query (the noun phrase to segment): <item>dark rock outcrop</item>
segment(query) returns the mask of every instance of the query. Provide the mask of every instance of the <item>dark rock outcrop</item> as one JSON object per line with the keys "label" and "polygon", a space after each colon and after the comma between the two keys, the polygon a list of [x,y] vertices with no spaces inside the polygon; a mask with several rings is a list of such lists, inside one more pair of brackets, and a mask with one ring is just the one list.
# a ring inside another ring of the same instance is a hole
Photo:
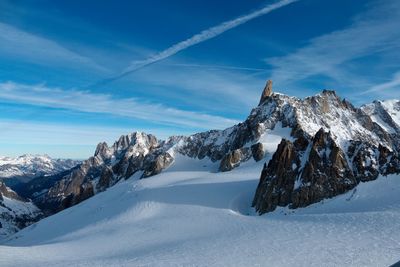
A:
{"label": "dark rock outcrop", "polygon": [[43,215],[37,207],[30,201],[20,196],[2,182],[0,182],[0,239],[12,234],[32,224],[41,219]]}
{"label": "dark rock outcrop", "polygon": [[330,198],[348,191],[356,186],[357,182],[350,167],[347,162],[345,154],[341,148],[337,146],[330,133],[331,132],[326,133],[322,128],[315,136],[312,141],[312,145],[308,154],[308,159],[297,182],[301,184],[294,190],[291,201],[291,208],[304,207],[320,201],[325,198]]}
{"label": "dark rock outcrop", "polygon": [[[311,140],[307,141],[305,137],[299,138],[293,143],[287,140],[282,140],[271,160],[263,169],[252,205],[260,215],[275,210],[277,206],[288,207],[293,209],[306,206],[347,192],[357,186],[361,182],[365,182],[377,179],[379,174],[384,175],[395,173],[400,173],[400,166],[397,153],[392,151],[381,145],[377,147],[370,143],[358,141],[351,141],[347,151],[338,146],[330,133],[321,128]],[[304,166],[300,165],[302,161]]]}
{"label": "dark rock outcrop", "polygon": [[223,157],[220,163],[220,165],[219,170],[223,172],[229,171],[239,166],[241,162],[246,161],[252,156],[251,152],[249,148],[240,148],[242,149],[237,149],[229,153]]}
{"label": "dark rock outcrop", "polygon": [[105,166],[101,173],[99,180],[97,184],[97,190],[99,191],[103,191],[108,188],[112,184],[114,176],[113,170],[109,166]]}
{"label": "dark rock outcrop", "polygon": [[252,144],[251,149],[252,155],[255,161],[257,161],[257,162],[263,159],[264,157],[264,148],[262,143],[257,143],[253,145]]}
{"label": "dark rock outcrop", "polygon": [[379,168],[379,172],[383,175],[398,174],[400,174],[400,157],[399,153],[390,150],[386,147],[379,145],[378,149],[379,155],[378,160],[377,158]]}
{"label": "dark rock outcrop", "polygon": [[254,199],[253,204],[258,212],[263,213],[274,210],[278,206],[286,206],[291,202],[291,198],[294,187],[294,183],[298,173],[298,167],[300,163],[298,152],[293,143],[287,140],[283,139],[279,145],[276,152],[273,156],[268,165],[264,165]]}
{"label": "dark rock outcrop", "polygon": [[21,197],[15,192],[6,186],[5,183],[4,183],[0,181],[0,200],[3,200],[3,196],[9,198],[25,202],[27,202],[27,200]]}
{"label": "dark rock outcrop", "polygon": [[161,173],[161,171],[165,169],[171,165],[174,159],[173,158],[168,152],[166,152],[159,155],[158,155],[153,159],[145,159],[145,164],[146,166],[144,170],[142,178],[146,178]]}

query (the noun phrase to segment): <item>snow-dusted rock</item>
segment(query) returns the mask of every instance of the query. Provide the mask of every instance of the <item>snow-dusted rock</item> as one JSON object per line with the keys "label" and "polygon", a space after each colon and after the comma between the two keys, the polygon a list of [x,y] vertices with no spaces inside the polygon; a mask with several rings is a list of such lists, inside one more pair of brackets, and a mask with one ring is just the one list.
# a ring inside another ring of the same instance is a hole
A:
{"label": "snow-dusted rock", "polygon": [[288,206],[292,208],[303,207],[349,191],[360,183],[377,179],[379,174],[384,175],[400,173],[399,154],[399,127],[396,122],[400,109],[397,109],[397,101],[377,102],[357,109],[347,101],[342,99],[333,91],[324,90],[321,94],[301,100],[284,96],[278,96],[286,100],[280,105],[273,95],[264,104],[257,108],[256,112],[260,113],[266,111],[277,110],[277,106],[284,106],[291,111],[283,114],[282,122],[289,121],[288,125],[293,129],[292,134],[295,139],[294,143],[287,141],[282,142],[272,159],[264,169],[252,204],[260,214],[274,210],[277,206]]}
{"label": "snow-dusted rock", "polygon": [[42,217],[40,210],[31,202],[22,198],[15,192],[8,187],[2,182],[0,182],[0,240],[37,221]]}

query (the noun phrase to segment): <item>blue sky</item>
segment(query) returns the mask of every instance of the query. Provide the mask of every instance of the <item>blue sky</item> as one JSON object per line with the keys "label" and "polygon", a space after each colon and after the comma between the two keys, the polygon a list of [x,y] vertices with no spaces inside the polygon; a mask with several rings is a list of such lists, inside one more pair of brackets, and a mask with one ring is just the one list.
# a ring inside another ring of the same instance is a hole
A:
{"label": "blue sky", "polygon": [[273,79],[275,91],[300,97],[316,94],[323,89],[335,89],[342,96],[359,105],[378,99],[400,98],[400,30],[400,2],[396,0],[375,1],[359,0],[324,1],[320,0],[186,1],[181,0],[105,1],[0,0],[0,138],[0,155],[14,156],[26,153],[46,153],[55,157],[86,158],[92,154],[97,143],[103,141],[112,142],[121,135],[138,130],[152,133],[162,138],[175,134],[188,134],[213,128],[222,129],[244,119],[258,102],[260,93],[267,79]]}

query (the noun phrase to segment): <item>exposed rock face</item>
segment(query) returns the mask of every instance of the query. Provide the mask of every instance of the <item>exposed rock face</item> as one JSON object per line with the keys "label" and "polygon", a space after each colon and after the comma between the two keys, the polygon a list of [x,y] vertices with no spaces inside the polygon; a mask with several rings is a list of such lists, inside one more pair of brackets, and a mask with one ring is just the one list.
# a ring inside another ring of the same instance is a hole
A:
{"label": "exposed rock face", "polygon": [[260,99],[259,104],[260,105],[265,102],[266,99],[272,95],[272,81],[270,80],[268,80],[265,87],[263,91]]}
{"label": "exposed rock face", "polygon": [[257,211],[264,213],[274,210],[278,206],[285,206],[290,203],[296,177],[298,173],[298,167],[300,164],[298,153],[293,143],[287,140],[283,139],[279,145],[269,164],[264,166],[256,192],[256,196],[253,201],[253,206],[255,206]]}
{"label": "exposed rock face", "polygon": [[239,166],[241,162],[246,161],[252,156],[251,150],[248,148],[240,148],[242,149],[237,149],[229,153],[221,160],[219,170],[223,172],[229,171]]}
{"label": "exposed rock face", "polygon": [[263,214],[274,210],[279,206],[293,208],[304,207],[327,198],[333,197],[351,190],[359,183],[377,179],[379,174],[385,175],[400,172],[400,167],[398,154],[381,145],[377,147],[370,143],[358,141],[350,141],[347,152],[338,146],[331,133],[321,128],[308,143],[304,137],[298,139],[293,143],[286,140],[282,141],[270,162],[263,169],[253,202],[253,206],[259,214]]}
{"label": "exposed rock face", "polygon": [[0,200],[3,200],[3,197],[7,197],[8,198],[17,200],[21,201],[26,202],[26,200],[18,195],[18,194],[9,188],[2,182],[0,182]]}
{"label": "exposed rock face", "polygon": [[109,187],[110,187],[114,179],[114,174],[112,170],[113,169],[108,166],[105,166],[100,175],[99,181],[97,185],[97,187],[99,191],[103,191]]}
{"label": "exposed rock face", "polygon": [[391,151],[386,147],[379,145],[378,150],[379,154],[378,161],[379,171],[382,175],[399,174],[400,172],[400,167],[399,169],[400,163],[400,157],[399,153],[395,151]]}
{"label": "exposed rock face", "polygon": [[265,154],[263,144],[261,143],[257,143],[251,146],[252,155],[255,161],[259,161],[263,159]]}
{"label": "exposed rock face", "polygon": [[312,141],[312,145],[308,154],[308,159],[297,182],[301,184],[294,190],[291,202],[291,208],[303,207],[319,201],[325,198],[329,198],[348,191],[356,186],[357,182],[347,162],[345,154],[341,148],[337,146],[330,133],[326,133],[322,128],[315,136]]}
{"label": "exposed rock face", "polygon": [[4,238],[33,223],[37,221],[43,217],[39,209],[31,202],[21,197],[15,192],[6,186],[4,183],[0,182],[0,239]]}
{"label": "exposed rock face", "polygon": [[52,186],[45,195],[34,199],[38,206],[44,210],[48,214],[54,213],[79,203],[94,195],[96,192],[100,192],[105,190],[116,183],[122,178],[126,179],[138,171],[149,167],[144,165],[144,157],[159,146],[157,139],[153,136],[142,133],[136,133],[122,137],[110,147],[105,143],[100,143],[97,147],[94,156],[85,161],[78,167],[63,177]]}
{"label": "exposed rock face", "polygon": [[153,159],[148,159],[150,158],[145,159],[146,164],[145,162],[146,167],[144,170],[143,176],[142,177],[144,178],[159,174],[163,170],[170,166],[173,162],[173,157],[167,152],[166,152],[159,155],[158,155]]}

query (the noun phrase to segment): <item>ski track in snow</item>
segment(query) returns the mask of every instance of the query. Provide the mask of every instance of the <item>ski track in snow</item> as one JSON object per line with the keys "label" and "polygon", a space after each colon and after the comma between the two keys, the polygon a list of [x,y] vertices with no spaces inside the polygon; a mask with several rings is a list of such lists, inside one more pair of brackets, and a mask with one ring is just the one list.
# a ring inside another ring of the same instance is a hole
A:
{"label": "ski track in snow", "polygon": [[248,162],[231,172],[216,173],[217,165],[205,160],[201,161],[180,157],[176,164],[161,174],[150,178],[139,180],[134,178],[124,181],[80,204],[41,221],[19,232],[0,246],[0,266],[202,266],[389,266],[400,259],[400,189],[399,176],[380,177],[377,181],[360,184],[355,191],[295,211],[284,208],[258,217],[250,207],[264,161]]}

